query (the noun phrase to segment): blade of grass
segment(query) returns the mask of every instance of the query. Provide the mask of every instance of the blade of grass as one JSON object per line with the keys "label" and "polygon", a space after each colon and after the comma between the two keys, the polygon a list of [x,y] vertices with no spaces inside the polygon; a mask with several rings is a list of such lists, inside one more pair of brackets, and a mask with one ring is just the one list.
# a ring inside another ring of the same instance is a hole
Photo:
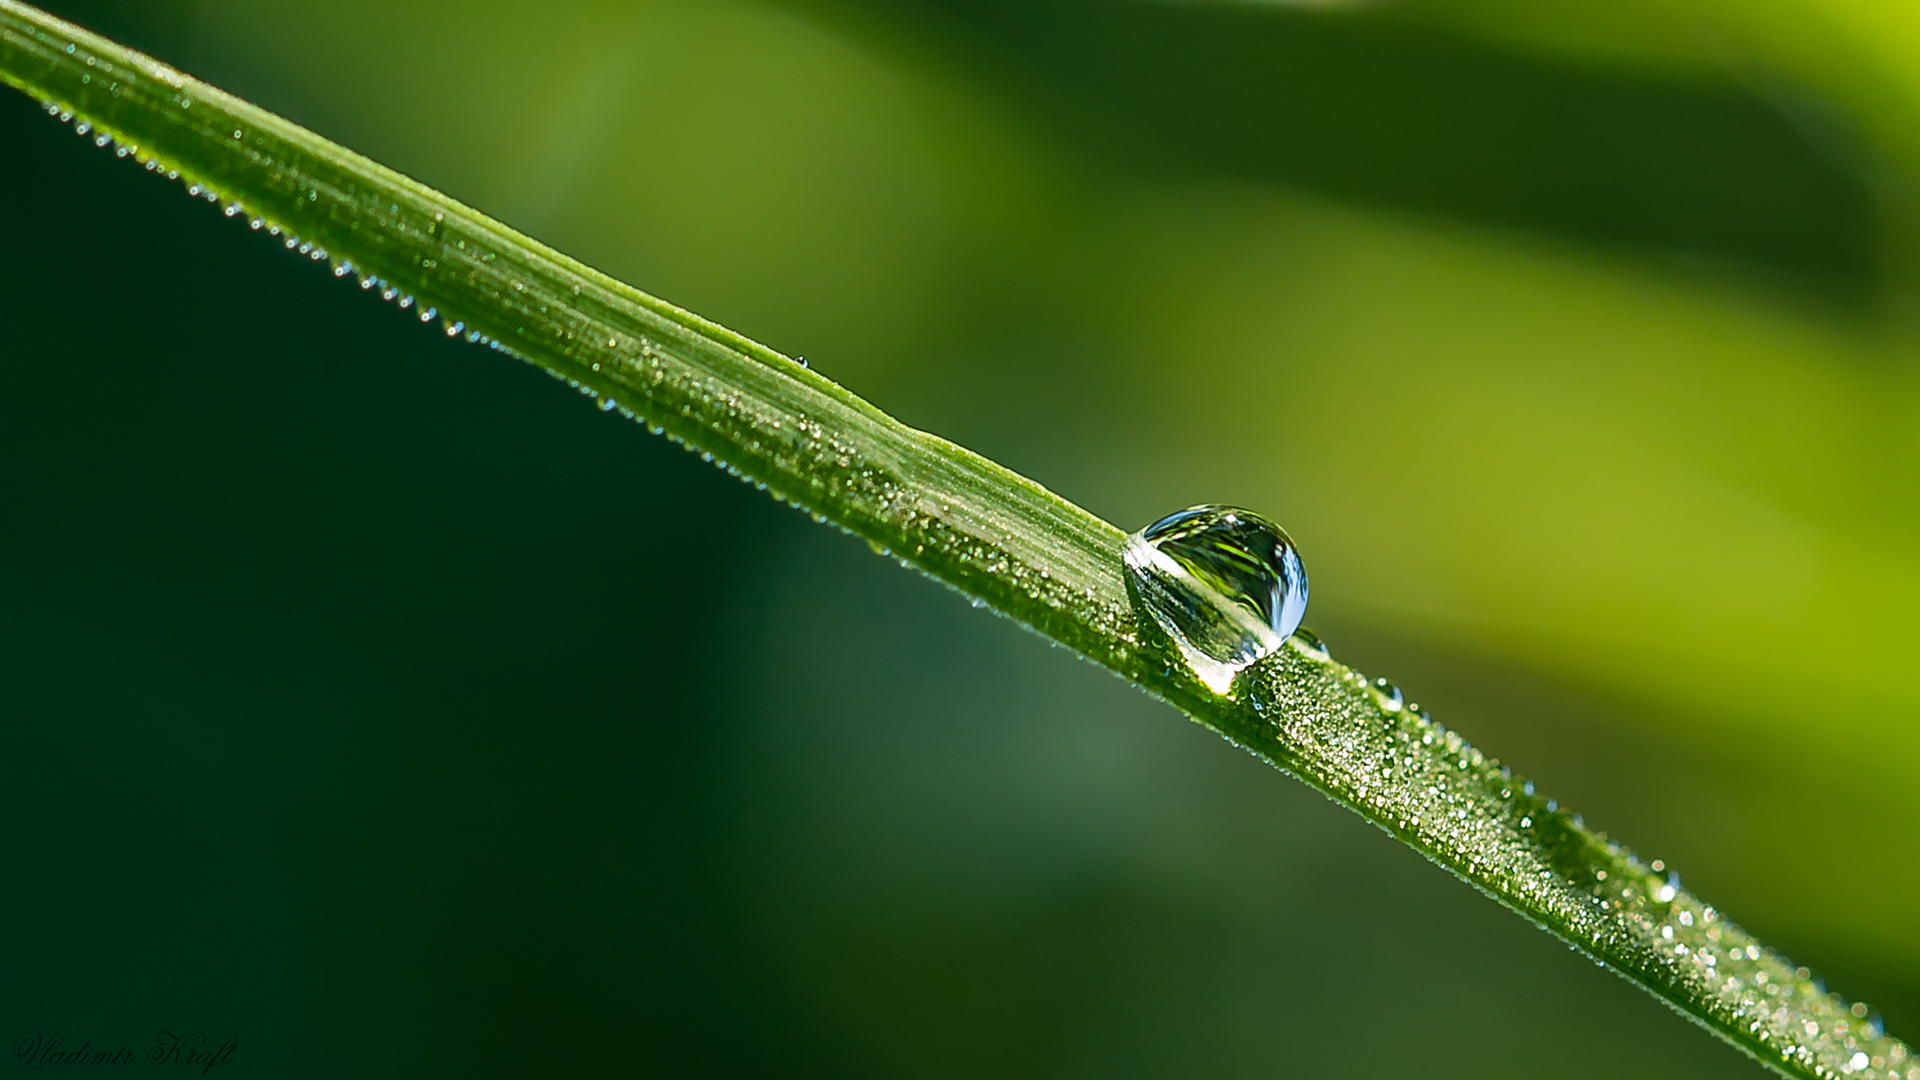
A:
{"label": "blade of grass", "polygon": [[1659,862],[1644,863],[1387,689],[1303,643],[1244,673],[1228,696],[1210,692],[1139,618],[1122,572],[1120,529],[967,449],[905,425],[786,356],[603,275],[418,183],[174,69],[13,0],[0,0],[0,76],[105,148],[183,183],[197,196],[444,328],[532,363],[804,509],[1105,667],[1223,736],[1308,783],[1507,907],[1649,991],[1716,1035],[1789,1077],[1920,1077],[1920,1063],[1858,1005],[1846,1003],[1682,888]]}

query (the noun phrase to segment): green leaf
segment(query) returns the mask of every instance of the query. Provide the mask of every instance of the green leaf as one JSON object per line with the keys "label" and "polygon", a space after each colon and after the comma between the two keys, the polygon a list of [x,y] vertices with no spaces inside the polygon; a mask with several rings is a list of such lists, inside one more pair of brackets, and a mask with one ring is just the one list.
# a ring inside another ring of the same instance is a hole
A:
{"label": "green leaf", "polygon": [[1721,1038],[1789,1077],[1920,1077],[1920,1063],[1857,1005],[1849,1005],[1685,890],[1660,862],[1642,862],[1411,704],[1302,641],[1242,673],[1225,696],[1208,690],[1139,610],[1123,575],[1121,530],[1024,478],[945,440],[907,426],[786,356],[603,275],[411,180],[202,82],[22,4],[0,0],[0,76],[119,156],[187,185],[188,191],[356,284],[402,303],[426,321],[534,364],[804,509],[1101,665],[1334,799],[1507,907],[1643,987]]}

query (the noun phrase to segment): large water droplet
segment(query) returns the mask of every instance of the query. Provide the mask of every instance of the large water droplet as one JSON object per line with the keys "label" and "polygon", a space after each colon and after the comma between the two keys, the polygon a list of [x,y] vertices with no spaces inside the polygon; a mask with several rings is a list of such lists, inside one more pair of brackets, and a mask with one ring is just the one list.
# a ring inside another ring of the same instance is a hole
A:
{"label": "large water droplet", "polygon": [[1184,655],[1196,675],[1216,693],[1225,693],[1237,672],[1278,650],[1298,628],[1307,604],[1308,580],[1297,549],[1281,527],[1244,509],[1207,505],[1181,511],[1154,522],[1129,538],[1124,559],[1143,604]]}

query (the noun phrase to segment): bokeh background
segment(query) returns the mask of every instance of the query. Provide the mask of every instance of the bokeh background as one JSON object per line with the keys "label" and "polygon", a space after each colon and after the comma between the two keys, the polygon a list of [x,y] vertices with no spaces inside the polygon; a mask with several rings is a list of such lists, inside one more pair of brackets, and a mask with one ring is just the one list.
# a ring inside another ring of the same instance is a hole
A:
{"label": "bokeh background", "polygon": [[[448,342],[7,98],[0,101],[0,605],[1,1027],[142,1049],[162,1027],[240,1038],[228,1075],[1089,1076],[1758,1076],[1757,1067],[1330,804],[1116,682],[492,353]],[[1348,662],[1397,679],[1443,719],[1883,1015],[1895,1034],[1920,1033],[1920,808],[1916,808],[1920,275],[1920,13],[1879,0],[1637,0],[1571,7],[1506,0],[1386,0],[1365,4],[833,0],[48,2],[53,10],[159,55],[458,196],[616,275],[793,353],[905,419],[979,449],[1127,527],[1199,500],[1248,504],[1290,527],[1314,576],[1313,624]]]}

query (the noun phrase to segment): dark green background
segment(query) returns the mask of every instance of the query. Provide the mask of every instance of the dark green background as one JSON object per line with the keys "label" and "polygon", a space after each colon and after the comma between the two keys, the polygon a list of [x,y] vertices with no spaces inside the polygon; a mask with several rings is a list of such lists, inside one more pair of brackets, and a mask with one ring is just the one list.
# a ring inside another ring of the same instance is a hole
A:
{"label": "dark green background", "polygon": [[[1412,1076],[1750,1076],[1756,1067],[1338,809],[1096,671],[738,484],[507,358],[447,341],[49,122],[24,98],[0,97],[0,645],[1,1035],[37,1030],[143,1052],[160,1028],[240,1037],[229,1075]],[[1919,114],[1838,57],[1815,64],[1711,4],[1720,35],[1687,45],[1633,4],[1588,21],[1572,46],[1489,3],[1310,10],[1275,4],[645,3],[257,4],[50,5],[430,182],[618,275],[794,353],[906,419],[978,448],[1127,526],[1197,500],[1247,502],[1290,527],[1315,577],[1310,621],[1348,662],[1395,677],[1437,714],[1883,1015],[1897,1035],[1920,1031],[1912,611],[1920,596],[1909,148],[1884,135]]]}

